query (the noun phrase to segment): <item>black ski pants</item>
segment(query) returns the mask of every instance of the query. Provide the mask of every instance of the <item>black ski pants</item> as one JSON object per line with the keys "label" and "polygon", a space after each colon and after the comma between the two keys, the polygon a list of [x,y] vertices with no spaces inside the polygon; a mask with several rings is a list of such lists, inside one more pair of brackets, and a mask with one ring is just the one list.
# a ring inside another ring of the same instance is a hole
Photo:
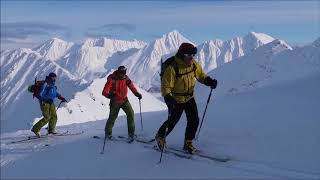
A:
{"label": "black ski pants", "polygon": [[168,109],[168,114],[169,112],[168,119],[162,124],[163,125],[159,128],[158,133],[159,136],[164,138],[166,128],[168,128],[166,135],[170,135],[169,134],[173,129],[179,120],[183,112],[184,111],[185,111],[187,119],[187,124],[185,132],[185,140],[192,140],[196,137],[195,136],[199,123],[199,119],[197,107],[194,97],[187,102],[185,103],[181,103],[173,105],[167,103]]}

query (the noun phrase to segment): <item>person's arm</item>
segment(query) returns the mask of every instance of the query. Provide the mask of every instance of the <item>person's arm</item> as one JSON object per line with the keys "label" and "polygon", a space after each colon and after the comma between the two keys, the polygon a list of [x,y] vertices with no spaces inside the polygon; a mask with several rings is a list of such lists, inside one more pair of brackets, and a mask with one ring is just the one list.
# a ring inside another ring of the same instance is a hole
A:
{"label": "person's arm", "polygon": [[195,62],[195,63],[197,67],[195,75],[196,75],[196,79],[201,83],[207,86],[209,86],[214,89],[216,88],[217,84],[217,80],[215,79],[213,79],[204,72],[200,64]]}
{"label": "person's arm", "polygon": [[127,85],[134,95],[140,99],[142,98],[142,95],[138,92],[136,88],[130,79],[127,80]]}
{"label": "person's arm", "polygon": [[112,86],[112,79],[110,78],[109,77],[103,89],[102,94],[103,96],[107,97],[111,94],[110,93]]}
{"label": "person's arm", "polygon": [[163,77],[162,75],[161,88],[162,96],[164,97],[168,95],[172,96],[172,90],[174,86],[175,82],[175,71],[173,67],[171,66],[169,66],[169,68],[168,66],[164,72]]}
{"label": "person's arm", "polygon": [[175,72],[174,68],[171,66],[169,66],[165,71],[162,78],[161,88],[162,92],[162,96],[163,96],[165,101],[168,106],[171,105],[173,105],[177,103],[173,96],[172,92],[175,82],[176,75]]}
{"label": "person's arm", "polygon": [[56,97],[63,102],[67,102],[67,100],[57,91],[57,87],[55,87],[56,89]]}
{"label": "person's arm", "polygon": [[196,70],[195,74],[196,78],[200,83],[205,84],[205,80],[207,77],[207,75],[204,71],[202,67],[199,63],[195,62],[194,62],[196,66]]}

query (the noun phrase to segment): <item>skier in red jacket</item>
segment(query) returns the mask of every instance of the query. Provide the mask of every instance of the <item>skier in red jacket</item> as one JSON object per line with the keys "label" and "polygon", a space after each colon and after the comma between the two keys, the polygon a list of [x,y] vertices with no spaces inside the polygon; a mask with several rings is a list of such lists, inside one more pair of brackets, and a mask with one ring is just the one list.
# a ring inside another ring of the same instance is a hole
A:
{"label": "skier in red jacket", "polygon": [[102,95],[110,99],[110,113],[105,128],[105,134],[107,138],[112,139],[112,129],[119,112],[120,108],[127,114],[128,137],[133,140],[135,131],[134,116],[134,112],[129,101],[127,97],[128,87],[139,100],[142,99],[142,96],[137,90],[132,82],[126,74],[126,66],[119,66],[117,70],[107,77],[107,81],[102,92]]}

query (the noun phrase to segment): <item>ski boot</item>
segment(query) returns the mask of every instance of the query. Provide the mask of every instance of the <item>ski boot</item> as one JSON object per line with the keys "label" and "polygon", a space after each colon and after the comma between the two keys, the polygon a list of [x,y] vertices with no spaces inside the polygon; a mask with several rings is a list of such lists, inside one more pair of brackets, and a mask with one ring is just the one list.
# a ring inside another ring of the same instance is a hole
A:
{"label": "ski boot", "polygon": [[166,143],[165,138],[161,137],[157,134],[155,137],[155,139],[157,143],[157,145],[160,151],[163,151],[164,148],[166,148]]}
{"label": "ski boot", "polygon": [[183,150],[190,154],[193,154],[198,150],[193,146],[192,141],[193,140],[185,140]]}
{"label": "ski boot", "polygon": [[32,127],[31,131],[39,138],[40,138],[40,131],[35,131]]}
{"label": "ski boot", "polygon": [[50,130],[49,132],[48,130],[48,136],[50,134],[54,135],[58,134],[58,132],[54,130]]}

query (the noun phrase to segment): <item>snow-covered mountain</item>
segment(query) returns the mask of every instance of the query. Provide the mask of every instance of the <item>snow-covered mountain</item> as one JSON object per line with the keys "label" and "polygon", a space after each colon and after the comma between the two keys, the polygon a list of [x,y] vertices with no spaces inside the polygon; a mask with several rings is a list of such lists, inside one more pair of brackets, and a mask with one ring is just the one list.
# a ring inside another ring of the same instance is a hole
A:
{"label": "snow-covered mountain", "polygon": [[131,48],[140,48],[145,47],[146,43],[142,41],[134,40],[130,41],[111,39],[108,38],[92,39],[91,38],[86,40],[80,44],[76,44],[72,42],[67,42],[58,38],[52,38],[32,50],[38,52],[43,58],[55,61],[59,65],[67,70],[75,76],[75,77],[91,81],[105,73],[104,65],[107,61],[108,57],[110,57],[113,53],[127,50]]}
{"label": "snow-covered mountain", "polygon": [[[216,78],[218,81],[218,88],[214,92],[214,96],[217,98],[223,97],[229,94],[236,94],[253,89],[260,88],[269,85],[285,81],[292,80],[304,77],[307,77],[313,74],[320,73],[320,47],[313,44],[301,47],[291,48],[288,44],[281,40],[275,40],[267,44],[258,48],[253,52],[238,58],[226,65],[213,70],[209,74],[210,76]],[[209,90],[201,86],[197,86],[198,90],[196,90],[199,98],[205,101],[207,97],[203,97],[203,93],[207,94]]]}
{"label": "snow-covered mountain", "polygon": [[268,35],[261,33],[250,32],[246,36],[242,37],[237,37],[233,39],[226,41],[218,40],[220,39],[214,40],[210,40],[205,42],[197,47],[199,52],[195,58],[197,59],[204,69],[204,70],[208,72],[216,68],[237,58],[249,53],[253,51],[257,48],[274,40],[274,38]]}
{"label": "snow-covered mountain", "polygon": [[[138,82],[141,87],[150,92],[158,92],[160,89],[160,76],[159,76],[161,64],[161,58],[164,62],[169,57],[176,53],[181,43],[186,42],[193,43],[187,39],[177,31],[173,31],[156,40],[140,50],[131,49],[125,52],[115,53],[108,61],[105,67],[111,67],[115,68],[120,65],[124,65],[128,67],[128,71],[129,75],[134,81]],[[198,49],[198,53],[196,58],[207,72],[234,59],[244,55],[253,51],[257,48],[274,40],[274,38],[262,33],[249,32],[245,37],[238,37],[228,41],[216,40],[207,41],[197,47]]]}
{"label": "snow-covered mountain", "polygon": [[107,61],[108,57],[110,57],[113,53],[127,50],[131,48],[140,48],[145,47],[146,43],[137,40],[129,41],[117,40],[105,38],[101,38],[99,39],[88,39],[82,44],[71,47],[69,51],[65,53],[63,57],[58,60],[57,59],[57,63],[79,78],[83,78],[89,81],[91,81],[96,78],[101,76],[106,71],[104,65]]}
{"label": "snow-covered mountain", "polygon": [[125,52],[117,53],[112,56],[108,61],[105,67],[114,68],[118,67],[119,65],[123,65],[127,67],[127,72],[129,76],[133,81],[137,82],[139,86],[146,90],[150,90],[150,88],[159,88],[159,72],[161,64],[161,60],[162,56],[175,52],[179,47],[181,43],[186,42],[193,43],[183,36],[177,31],[173,31],[164,35],[159,39],[157,39],[143,48],[138,50],[131,49]]}
{"label": "snow-covered mountain", "polygon": [[75,43],[64,41],[58,38],[52,38],[39,46],[33,49],[33,50],[37,52],[42,56],[47,59],[52,60],[56,60],[60,58],[66,54],[74,44]]}

